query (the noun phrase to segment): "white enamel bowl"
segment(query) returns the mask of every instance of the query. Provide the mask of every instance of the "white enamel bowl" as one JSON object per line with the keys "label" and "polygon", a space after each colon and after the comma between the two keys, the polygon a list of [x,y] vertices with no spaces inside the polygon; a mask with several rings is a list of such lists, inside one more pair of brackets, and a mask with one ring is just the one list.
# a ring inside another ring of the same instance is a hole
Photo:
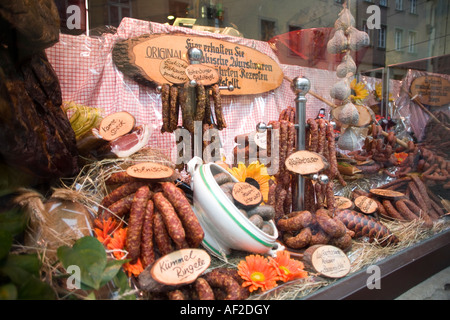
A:
{"label": "white enamel bowl", "polygon": [[191,187],[193,191],[193,208],[205,233],[203,244],[204,247],[213,254],[221,258],[228,256],[232,249],[254,253],[265,254],[275,256],[277,251],[284,249],[277,241],[278,236],[278,232],[273,221],[270,221],[274,231],[273,235],[267,234],[250,222],[247,217],[242,214],[224,193],[214,179],[213,175],[223,172],[231,176],[234,182],[239,182],[226,169],[214,163],[203,164],[202,160],[195,156],[188,164],[188,170],[191,175]]}

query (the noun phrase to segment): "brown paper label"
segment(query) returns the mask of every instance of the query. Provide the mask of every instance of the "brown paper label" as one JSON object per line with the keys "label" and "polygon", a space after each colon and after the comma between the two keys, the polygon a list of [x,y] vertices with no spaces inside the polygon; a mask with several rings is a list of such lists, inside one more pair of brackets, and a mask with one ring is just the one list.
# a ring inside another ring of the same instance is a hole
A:
{"label": "brown paper label", "polygon": [[201,274],[209,267],[211,260],[210,255],[205,250],[190,248],[188,249],[183,249],[175,251],[160,258],[154,263],[150,271],[152,276],[157,282],[168,285],[179,285],[192,283]]}
{"label": "brown paper label", "polygon": [[172,176],[174,172],[172,168],[166,166],[158,163],[148,162],[144,162],[142,163],[136,164],[129,167],[126,169],[127,174],[133,177],[145,179],[161,179],[168,178]]}
{"label": "brown paper label", "polygon": [[99,128],[99,133],[104,140],[110,141],[129,133],[134,128],[135,124],[135,119],[130,113],[123,111],[124,112],[119,112],[111,114],[102,119]]}
{"label": "brown paper label", "polygon": [[297,173],[301,175],[306,175],[320,172],[322,170],[328,168],[328,163],[326,159],[321,155],[317,153],[304,150],[300,150],[292,154],[286,159],[285,164],[287,169],[292,172]]}
{"label": "brown paper label", "polygon": [[334,278],[341,278],[347,275],[350,271],[350,262],[348,258],[344,252],[340,249],[336,247],[329,245],[323,245],[315,250],[312,255],[311,262],[315,270],[323,275],[327,277]]}

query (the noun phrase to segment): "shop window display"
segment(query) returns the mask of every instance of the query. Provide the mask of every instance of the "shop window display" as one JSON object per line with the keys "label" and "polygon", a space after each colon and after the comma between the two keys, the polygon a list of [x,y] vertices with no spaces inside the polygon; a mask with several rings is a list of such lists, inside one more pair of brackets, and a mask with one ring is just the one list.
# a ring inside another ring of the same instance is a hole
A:
{"label": "shop window display", "polygon": [[[438,252],[445,252],[435,267],[448,267],[448,223],[450,178],[449,61],[448,1],[369,1],[355,0],[277,1],[177,0],[128,1],[92,0],[37,0],[33,1],[0,1],[1,43],[1,142],[1,197],[4,222],[21,217],[27,221],[14,230],[3,230],[6,249],[0,258],[13,266],[15,253],[33,256],[42,264],[39,271],[27,273],[44,289],[46,298],[157,299],[307,299],[342,281],[351,281],[365,269],[382,265],[427,241],[439,242]],[[28,297],[17,278],[6,268],[0,270],[1,286],[8,286],[7,300]],[[94,274],[88,272],[95,262],[82,251],[88,248],[101,263]],[[17,245],[6,239],[22,235]],[[411,280],[407,280],[398,290],[406,289]],[[71,279],[62,282],[55,274]],[[391,289],[390,296],[402,293]]]}

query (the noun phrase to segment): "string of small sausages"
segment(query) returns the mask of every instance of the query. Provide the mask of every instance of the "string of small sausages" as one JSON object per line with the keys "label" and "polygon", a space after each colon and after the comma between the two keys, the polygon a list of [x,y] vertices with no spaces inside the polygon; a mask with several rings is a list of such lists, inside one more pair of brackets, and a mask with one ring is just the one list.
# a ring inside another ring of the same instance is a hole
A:
{"label": "string of small sausages", "polygon": [[336,207],[334,197],[334,180],[337,179],[344,187],[346,183],[342,177],[338,169],[336,154],[335,135],[333,124],[329,121],[322,118],[315,119],[309,118],[307,121],[305,141],[306,150],[317,153],[325,157],[329,164],[329,167],[324,172],[328,177],[330,181],[326,184],[320,184],[309,179],[305,179],[305,209],[313,212],[324,207],[333,212]]}
{"label": "string of small sausages", "polygon": [[[222,109],[222,101],[220,89],[218,83],[211,86],[205,86],[200,84],[196,84],[196,100],[193,105],[196,106],[194,111],[189,109],[188,100],[189,89],[190,83],[188,82],[183,85],[178,85],[165,83],[161,87],[162,115],[162,122],[161,133],[173,133],[178,127],[179,119],[181,110],[181,120],[182,126],[192,134],[194,133],[194,121],[200,121],[204,124],[209,125],[213,124],[213,116],[214,114],[216,127],[219,131],[227,127],[226,121]],[[212,98],[214,113],[212,113],[211,102],[211,96]]]}
{"label": "string of small sausages", "polygon": [[[296,200],[292,197],[296,197],[296,177],[286,168],[285,161],[291,154],[295,152],[296,142],[297,136],[294,122],[295,120],[295,109],[289,106],[283,110],[280,114],[278,121],[270,121],[268,125],[272,127],[267,132],[267,156],[272,158],[271,166],[279,167],[275,177],[276,183],[269,186],[269,205],[272,205],[275,209],[275,221],[287,214],[297,209],[295,206]],[[272,130],[277,130],[279,133],[279,157],[272,157],[272,152],[271,148],[272,142]]]}

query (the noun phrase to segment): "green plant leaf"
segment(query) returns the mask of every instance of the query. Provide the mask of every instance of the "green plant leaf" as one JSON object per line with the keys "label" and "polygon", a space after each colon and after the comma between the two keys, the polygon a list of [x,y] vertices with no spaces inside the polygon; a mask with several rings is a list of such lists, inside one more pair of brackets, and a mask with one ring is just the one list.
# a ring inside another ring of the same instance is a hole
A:
{"label": "green plant leaf", "polygon": [[19,287],[18,294],[18,300],[52,300],[56,299],[56,295],[52,288],[48,284],[33,276],[31,276]]}
{"label": "green plant leaf", "polygon": [[[128,291],[132,290],[129,284],[129,280],[127,276],[123,270],[120,270],[114,278],[113,281],[114,285],[119,289],[119,295],[123,295],[124,294]],[[130,295],[126,295],[121,299],[126,300],[136,300],[136,296],[133,294],[128,294]]]}
{"label": "green plant leaf", "polygon": [[36,254],[27,254],[23,255],[9,254],[5,263],[1,268],[0,271],[4,274],[8,276],[14,284],[20,285],[29,278],[33,276],[39,279],[39,275],[41,264]]}
{"label": "green plant leaf", "polygon": [[0,230],[0,260],[3,260],[8,255],[11,248],[13,242],[13,238],[11,234],[9,232],[2,230]]}
{"label": "green plant leaf", "polygon": [[65,246],[58,248],[57,253],[58,257],[66,269],[70,266],[76,265],[80,269],[80,282],[82,289],[88,290],[92,289],[97,290],[109,281],[116,275],[122,264],[126,262],[126,260],[108,260],[103,244],[95,238],[90,236],[86,236],[76,241],[72,248]]}
{"label": "green plant leaf", "polygon": [[107,262],[106,252],[102,244],[98,240],[89,236],[81,238],[75,242],[72,248],[65,246],[58,248],[57,253],[58,257],[66,269],[70,266],[76,266],[80,268],[80,280],[81,284],[95,290],[100,288],[103,272],[106,266]]}
{"label": "green plant leaf", "polygon": [[102,286],[104,285],[113,279],[117,274],[121,268],[123,264],[130,260],[109,260],[105,269],[104,270],[101,285]]}
{"label": "green plant leaf", "polygon": [[10,283],[0,286],[0,300],[13,300],[17,299],[18,294],[17,289],[15,285],[11,283]]}
{"label": "green plant leaf", "polygon": [[13,237],[22,233],[26,226],[27,222],[27,218],[23,211],[19,209],[15,209],[13,210],[8,210],[0,213],[0,230],[3,231],[9,232]]}

